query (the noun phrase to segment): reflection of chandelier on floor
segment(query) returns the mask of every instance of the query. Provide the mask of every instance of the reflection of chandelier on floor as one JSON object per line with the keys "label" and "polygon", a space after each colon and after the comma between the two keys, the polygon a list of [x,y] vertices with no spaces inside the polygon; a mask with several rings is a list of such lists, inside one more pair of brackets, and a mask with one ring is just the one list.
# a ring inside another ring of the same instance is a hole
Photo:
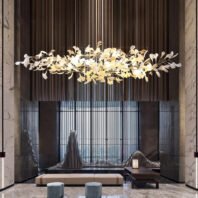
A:
{"label": "reflection of chandelier on floor", "polygon": [[74,46],[72,50],[68,50],[68,55],[62,57],[59,55],[54,55],[54,50],[49,53],[42,51],[35,56],[24,55],[24,61],[15,63],[18,65],[22,64],[30,70],[37,71],[42,71],[42,75],[44,79],[47,79],[47,74],[64,74],[69,75],[69,79],[73,78],[74,73],[78,73],[78,81],[86,83],[95,82],[93,83],[99,82],[111,84],[115,81],[120,82],[124,79],[129,78],[133,78],[144,79],[148,82],[148,75],[152,75],[154,71],[159,78],[160,76],[160,71],[168,72],[169,69],[173,69],[180,66],[182,64],[173,62],[173,59],[178,55],[171,52],[169,55],[162,51],[161,55],[155,54],[151,54],[147,55],[147,50],[142,50],[140,51],[135,48],[135,46],[131,46],[128,54],[124,53],[121,49],[113,48],[107,48],[102,51],[100,47],[102,43],[98,42],[96,49],[94,49],[87,45],[83,53],[78,47]]}

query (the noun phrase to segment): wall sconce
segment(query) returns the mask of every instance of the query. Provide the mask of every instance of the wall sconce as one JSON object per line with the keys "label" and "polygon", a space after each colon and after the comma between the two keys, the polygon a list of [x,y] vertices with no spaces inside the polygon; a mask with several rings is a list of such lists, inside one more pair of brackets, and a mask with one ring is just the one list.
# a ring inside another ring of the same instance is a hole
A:
{"label": "wall sconce", "polygon": [[132,168],[135,169],[139,169],[139,160],[137,159],[132,159]]}

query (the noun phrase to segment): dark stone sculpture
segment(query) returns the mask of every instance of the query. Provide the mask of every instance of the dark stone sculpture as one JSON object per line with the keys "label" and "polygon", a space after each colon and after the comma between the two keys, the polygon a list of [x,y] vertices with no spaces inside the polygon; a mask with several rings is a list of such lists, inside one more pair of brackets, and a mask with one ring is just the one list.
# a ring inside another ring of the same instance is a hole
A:
{"label": "dark stone sculpture", "polygon": [[[27,179],[37,175],[38,173],[38,159],[36,155],[35,151],[33,147],[31,138],[28,131],[24,129],[20,135],[20,147],[18,147],[20,152],[16,154],[15,155],[16,166],[15,167],[15,178],[17,182],[20,182]],[[19,144],[15,145],[18,146],[19,146]]]}
{"label": "dark stone sculpture", "polygon": [[154,162],[150,160],[147,158],[146,157],[141,151],[137,151],[133,153],[128,159],[125,163],[124,166],[127,167],[132,165],[132,159],[138,159],[139,161],[139,165],[140,167],[151,168],[160,168],[160,162]]}
{"label": "dark stone sculpture", "polygon": [[78,145],[77,139],[77,135],[76,135],[75,131],[71,131],[70,135],[69,136],[68,141],[67,148],[64,160],[62,164],[62,168],[64,168],[77,169],[82,168],[82,161],[79,150]]}

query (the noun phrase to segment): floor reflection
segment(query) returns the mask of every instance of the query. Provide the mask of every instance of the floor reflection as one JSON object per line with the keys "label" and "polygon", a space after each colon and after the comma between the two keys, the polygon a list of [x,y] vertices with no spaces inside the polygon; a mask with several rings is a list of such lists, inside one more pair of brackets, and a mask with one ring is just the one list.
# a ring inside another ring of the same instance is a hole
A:
{"label": "floor reflection", "polygon": [[[186,187],[184,184],[160,184],[160,189],[132,189],[125,186],[123,187],[103,187],[103,197],[106,198],[161,198],[198,198],[198,192]],[[36,187],[35,184],[16,184],[15,186],[8,189],[0,193],[0,198],[47,198],[47,188],[45,187]],[[65,198],[84,198],[84,187],[65,187]]]}

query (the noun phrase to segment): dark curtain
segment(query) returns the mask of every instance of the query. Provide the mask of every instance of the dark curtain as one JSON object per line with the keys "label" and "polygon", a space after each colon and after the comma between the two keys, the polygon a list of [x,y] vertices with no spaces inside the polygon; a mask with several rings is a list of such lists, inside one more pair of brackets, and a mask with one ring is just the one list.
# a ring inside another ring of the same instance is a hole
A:
{"label": "dark curtain", "polygon": [[[170,0],[76,0],[33,0],[31,13],[32,17],[31,29],[32,49],[33,54],[37,53],[41,50],[49,51],[53,48],[58,53],[62,55],[70,48],[74,45],[84,48],[89,44],[95,46],[97,41],[103,41],[105,47],[117,47],[127,52],[131,45],[135,45],[138,49],[146,48],[151,52],[172,51],[170,50],[178,51],[178,16],[177,18],[178,8],[177,3]],[[40,72],[32,72],[31,76],[31,99],[35,100],[46,101],[77,100],[90,100],[91,97],[97,100],[127,100],[150,101],[169,100],[178,97],[177,91],[170,89],[170,86],[177,90],[178,88],[178,72],[174,71],[169,74],[162,74],[159,80],[155,75],[149,78],[148,84],[143,80],[128,79],[119,84],[115,83],[112,87],[104,84],[92,85],[85,86],[78,83],[75,78],[68,80],[66,76],[50,76],[48,80],[43,80]],[[176,36],[174,38],[170,37],[171,34]]]}

